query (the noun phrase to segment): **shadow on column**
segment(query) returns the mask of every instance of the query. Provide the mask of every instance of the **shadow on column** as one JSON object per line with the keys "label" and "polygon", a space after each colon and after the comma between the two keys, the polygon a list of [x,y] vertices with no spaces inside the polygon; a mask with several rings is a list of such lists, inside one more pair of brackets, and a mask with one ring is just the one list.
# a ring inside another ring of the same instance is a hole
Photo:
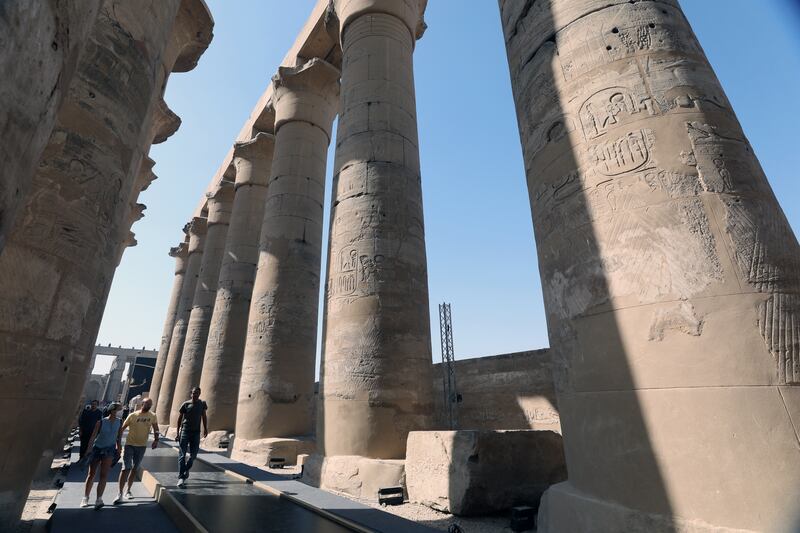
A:
{"label": "shadow on column", "polygon": [[[578,94],[577,85],[596,81],[582,79],[591,57],[594,62],[602,51],[590,50],[591,41],[577,53],[573,42],[564,55],[561,50],[564,22],[592,14],[584,0],[568,5],[550,0],[499,0],[525,163],[548,326],[569,479],[550,490],[543,501],[545,516],[540,513],[540,527],[549,532],[563,526],[565,531],[618,530],[674,531],[671,503],[639,399],[628,358],[635,357],[623,343],[608,275],[607,247],[627,205],[598,212],[597,192],[616,177],[605,177],[592,183],[586,171],[588,148],[580,137],[580,126],[574,112],[566,108]],[[637,516],[641,512],[662,515],[648,518]],[[608,509],[616,504],[630,509]],[[621,82],[610,78],[608,86]]]}

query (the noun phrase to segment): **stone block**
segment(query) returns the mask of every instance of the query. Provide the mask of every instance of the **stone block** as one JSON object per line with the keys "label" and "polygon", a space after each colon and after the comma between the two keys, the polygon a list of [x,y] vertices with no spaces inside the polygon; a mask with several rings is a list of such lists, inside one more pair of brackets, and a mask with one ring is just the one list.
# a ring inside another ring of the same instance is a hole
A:
{"label": "stone block", "polygon": [[307,484],[324,489],[350,495],[362,499],[373,501],[378,501],[378,492],[380,488],[401,486],[405,489],[404,460],[387,460],[366,458],[361,456],[340,456],[322,457],[315,454],[303,458],[304,471],[302,481]]}
{"label": "stone block", "polygon": [[315,441],[309,438],[270,438],[251,440],[237,438],[233,440],[233,447],[230,458],[256,466],[266,465],[271,458],[278,457],[284,458],[286,465],[295,465],[299,454],[312,454],[316,448]]}
{"label": "stone block", "polygon": [[410,501],[423,504],[434,509],[460,515],[478,515],[506,510],[515,505],[537,505],[544,491],[551,485],[566,479],[565,459],[561,436],[553,431],[486,431],[463,430],[459,431],[441,431],[413,432],[409,433],[406,461],[407,487]]}
{"label": "stone block", "polygon": [[226,448],[230,445],[232,433],[222,430],[217,431],[211,431],[201,442],[201,448],[206,449],[217,449]]}

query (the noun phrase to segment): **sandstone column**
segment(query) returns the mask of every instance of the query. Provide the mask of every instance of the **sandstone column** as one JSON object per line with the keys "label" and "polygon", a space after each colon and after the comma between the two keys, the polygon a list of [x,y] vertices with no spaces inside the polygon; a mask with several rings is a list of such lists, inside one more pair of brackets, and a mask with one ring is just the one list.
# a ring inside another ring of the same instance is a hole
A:
{"label": "sandstone column", "polygon": [[252,296],[240,387],[233,456],[254,448],[254,441],[267,438],[306,436],[312,433],[317,320],[319,299],[322,224],[327,154],[333,120],[337,113],[340,70],[321,59],[313,59],[299,67],[281,67],[273,80],[273,103],[275,110],[275,148],[261,233],[259,258]]}
{"label": "sandstone column", "polygon": [[59,425],[68,422],[80,395],[119,253],[120,242],[130,220],[128,206],[142,157],[151,141],[152,104],[158,100],[169,71],[169,43],[179,5],[177,0],[107,0],[102,8],[57,119],[57,124],[40,161],[31,191],[0,258],[0,280],[13,280],[0,288],[0,408],[0,423],[15,430],[0,434],[0,443],[6,459],[0,462],[0,530],[12,530],[24,503],[34,468]]}
{"label": "sandstone column", "polygon": [[149,392],[149,396],[156,405],[165,366],[175,320],[177,313],[180,296],[185,276],[188,256],[188,243],[184,242],[171,249],[169,255],[176,259],[173,286],[168,307],[153,376],[151,382]]}
{"label": "sandstone column", "polygon": [[186,271],[177,310],[168,353],[164,367],[156,411],[159,416],[159,421],[163,432],[169,427],[169,419],[180,362],[184,347],[197,284],[200,271],[207,227],[207,218],[194,217],[183,230],[189,235],[188,253]]}
{"label": "sandstone column", "polygon": [[797,527],[800,492],[800,448],[796,431],[800,420],[800,248],[725,95],[687,21],[676,1],[551,0],[547,1],[501,0],[500,5],[529,187],[570,481],[550,488],[540,511],[539,530],[548,531],[790,531]]}
{"label": "sandstone column", "polygon": [[258,258],[258,245],[273,154],[274,136],[260,131],[252,140],[235,144],[233,164],[236,170],[235,195],[220,273],[206,350],[200,385],[208,405],[207,414],[211,439],[217,442],[235,429],[239,387],[251,297]]}
{"label": "sandstone column", "polygon": [[181,403],[190,398],[192,388],[199,385],[206,345],[216,297],[218,279],[225,249],[233,197],[233,186],[232,182],[222,181],[215,193],[209,193],[207,204],[208,214],[206,235],[204,249],[186,334],[186,339],[180,361],[169,421],[171,428],[176,428],[179,415],[178,409]]}
{"label": "sandstone column", "polygon": [[3,40],[0,49],[0,70],[3,80],[0,90],[0,215],[0,253],[4,247],[18,210],[24,206],[40,158],[53,130],[58,110],[68,90],[83,50],[102,4],[102,0],[87,0],[80,2],[5,0],[0,11],[0,34]]}
{"label": "sandstone column", "polygon": [[422,35],[424,0],[338,0],[334,2],[339,21],[343,56],[341,98],[333,190],[321,385],[321,410],[318,416],[317,440],[326,455],[358,455],[372,458],[403,459],[408,431],[428,429],[432,418],[431,354],[426,260],[412,57],[416,38]]}

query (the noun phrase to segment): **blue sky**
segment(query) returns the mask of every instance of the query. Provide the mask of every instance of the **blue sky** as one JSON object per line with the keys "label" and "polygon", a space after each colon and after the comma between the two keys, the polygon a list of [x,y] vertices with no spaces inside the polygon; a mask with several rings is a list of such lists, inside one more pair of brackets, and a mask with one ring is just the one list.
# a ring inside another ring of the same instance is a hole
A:
{"label": "blue sky", "polygon": [[[428,260],[434,360],[440,359],[437,303],[445,301],[452,303],[456,357],[463,358],[545,347],[548,343],[520,145],[496,0],[431,0],[426,17],[429,29],[416,48],[415,61]],[[148,206],[145,217],[133,227],[140,245],[126,250],[114,282],[97,342],[157,348],[173,278],[174,260],[166,254],[182,237],[182,227],[314,5],[315,0],[207,0],[216,22],[214,40],[194,71],[171,76],[165,100],[184,122],[173,138],[151,150],[158,178],[139,199]],[[795,0],[681,0],[684,9],[718,75],[796,233],[800,228],[800,136],[796,125],[800,123],[800,15]],[[334,152],[330,151],[329,184]]]}

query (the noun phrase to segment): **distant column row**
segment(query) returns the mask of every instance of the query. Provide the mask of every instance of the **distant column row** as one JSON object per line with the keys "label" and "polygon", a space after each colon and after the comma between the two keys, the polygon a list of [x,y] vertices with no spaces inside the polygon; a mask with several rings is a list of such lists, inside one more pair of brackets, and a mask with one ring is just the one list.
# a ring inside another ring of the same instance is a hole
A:
{"label": "distant column row", "polygon": [[427,278],[412,59],[415,41],[424,27],[419,2],[391,1],[380,7],[371,2],[336,2],[330,14],[338,17],[343,56],[341,69],[317,57],[293,67],[281,67],[273,80],[271,103],[274,121],[269,129],[234,147],[235,183],[227,235],[220,228],[212,246],[212,219],[219,200],[208,199],[208,228],[203,248],[200,218],[189,227],[189,259],[179,256],[173,293],[164,328],[164,334],[150,396],[156,398],[159,418],[174,433],[178,407],[198,384],[209,407],[210,445],[218,444],[233,431],[232,457],[263,464],[273,451],[282,448],[284,456],[314,450],[314,387],[327,153],[335,117],[339,115],[325,302],[325,322],[316,448],[323,455],[391,459],[403,458],[408,431],[429,428],[432,408],[430,341]]}

